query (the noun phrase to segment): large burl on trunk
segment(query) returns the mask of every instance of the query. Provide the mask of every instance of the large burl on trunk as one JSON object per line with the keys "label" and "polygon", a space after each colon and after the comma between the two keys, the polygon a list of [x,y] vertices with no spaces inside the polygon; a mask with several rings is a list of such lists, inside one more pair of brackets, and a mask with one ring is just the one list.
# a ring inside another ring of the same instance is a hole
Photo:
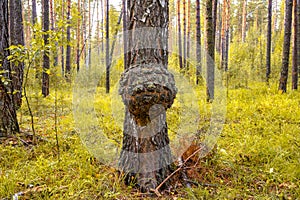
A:
{"label": "large burl on trunk", "polygon": [[133,180],[142,191],[148,191],[155,188],[169,175],[171,170],[172,156],[169,144],[168,129],[166,121],[166,110],[171,107],[176,96],[177,91],[173,75],[167,70],[168,60],[168,23],[169,13],[167,0],[142,0],[138,1],[128,0],[126,12],[128,16],[127,26],[128,49],[124,49],[128,60],[125,64],[125,71],[122,76],[120,82],[120,88],[119,92],[126,107],[123,136],[123,144],[119,162],[120,168],[127,174],[125,182],[129,183]]}

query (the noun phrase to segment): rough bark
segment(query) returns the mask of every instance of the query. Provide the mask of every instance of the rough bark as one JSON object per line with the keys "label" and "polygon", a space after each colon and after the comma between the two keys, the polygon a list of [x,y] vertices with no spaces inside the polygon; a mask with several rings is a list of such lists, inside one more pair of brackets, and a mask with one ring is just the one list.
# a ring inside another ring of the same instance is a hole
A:
{"label": "rough bark", "polygon": [[67,41],[66,58],[66,67],[65,76],[67,80],[70,80],[71,70],[71,43],[70,45],[71,39],[71,12],[71,0],[68,0],[67,3],[67,33],[66,31],[67,37]]}
{"label": "rough bark", "polygon": [[286,0],[285,16],[285,20],[284,39],[283,50],[282,61],[282,65],[280,78],[279,83],[279,91],[283,92],[284,94],[287,90],[288,70],[289,65],[290,45],[291,36],[292,16],[293,4],[293,0]]}
{"label": "rough bark", "polygon": [[168,60],[168,28],[169,18],[168,1],[161,1],[143,0],[141,1],[128,1],[129,15],[128,30],[132,32],[129,35],[129,41],[128,45],[130,50],[128,58],[129,67],[122,76],[120,83],[120,93],[126,106],[126,113],[125,115],[123,145],[119,163],[121,168],[128,174],[126,180],[128,184],[131,181],[130,177],[135,177],[136,182],[143,192],[153,189],[167,177],[170,172],[170,165],[172,160],[167,129],[166,117],[166,109],[171,106],[175,97],[176,93],[174,78],[167,70]]}
{"label": "rough bark", "polygon": [[126,66],[127,62],[127,57],[128,45],[128,41],[127,37],[128,35],[126,31],[127,31],[127,9],[128,9],[126,4],[126,0],[122,0],[123,10],[123,35],[124,51],[124,67],[125,69],[129,67]]}
{"label": "rough bark", "polygon": [[36,0],[32,0],[32,23],[34,26],[37,21],[37,15],[36,4]]}
{"label": "rough bark", "polygon": [[179,63],[180,69],[183,69],[183,61],[182,46],[181,25],[180,9],[180,0],[177,0],[177,10],[178,26],[178,45],[179,51],[178,49],[179,59]]}
{"label": "rough bark", "polygon": [[187,62],[187,47],[186,49],[187,45],[187,41],[186,36],[187,31],[186,16],[186,0],[183,0],[183,68],[186,68]]}
{"label": "rough bark", "polygon": [[267,39],[267,45],[266,62],[266,81],[269,82],[269,80],[271,72],[271,50],[272,32],[272,0],[268,0],[268,22]]}
{"label": "rough bark", "polygon": [[297,1],[298,0],[294,0],[293,2],[294,6],[293,13],[294,19],[293,24],[294,28],[293,41],[293,56],[292,73],[292,90],[297,90],[298,88],[298,60],[300,59],[298,56],[298,45],[297,47],[298,41],[299,39],[297,33],[298,35],[298,28],[299,30],[298,23],[297,6],[298,6]]}
{"label": "rough bark", "polygon": [[202,68],[201,57],[201,32],[200,15],[200,0],[196,0],[196,44],[197,42],[196,47],[197,64],[196,71],[196,84],[199,84],[201,79]]}
{"label": "rough bark", "polygon": [[229,31],[230,23],[230,0],[223,0],[222,17],[222,21],[221,40],[221,53],[220,51],[221,68],[225,71],[229,70],[228,69],[228,59],[229,41],[229,35],[230,29]]}
{"label": "rough bark", "polygon": [[[78,18],[77,23],[76,37],[77,39],[76,54],[76,65],[77,73],[80,69],[80,43],[81,39],[80,34],[81,36],[80,31],[80,24],[81,18]],[[81,0],[78,0],[77,2],[78,6],[77,4],[78,13],[81,13]],[[98,6],[97,7],[98,9]],[[98,40],[98,37],[97,38]]]}
{"label": "rough bark", "polygon": [[8,49],[9,45],[9,22],[8,15],[9,17],[8,10],[8,0],[2,0],[0,3],[0,73],[0,78],[1,76],[0,83],[0,137],[9,135],[19,131],[19,127],[16,114],[16,108],[14,104],[14,97],[12,94],[14,90],[14,85],[11,80],[12,80],[12,71],[13,71],[7,58],[10,54]]}
{"label": "rough bark", "polygon": [[243,8],[242,21],[242,42],[245,42],[246,38],[246,33],[247,17],[247,0],[244,0],[243,4]]}
{"label": "rough bark", "polygon": [[[43,57],[43,65],[42,84],[42,93],[44,97],[48,96],[49,94],[49,82],[50,82],[49,78],[49,74],[48,70],[50,69],[50,60],[49,56],[47,52],[44,52]],[[43,31],[45,32],[49,31],[49,0],[43,0]],[[43,38],[45,47],[49,44],[49,34],[47,33],[45,33]]]}
{"label": "rough bark", "polygon": [[106,93],[109,93],[110,91],[110,66],[109,49],[110,44],[109,35],[109,0],[107,0],[106,5],[107,6],[106,9]]}
{"label": "rough bark", "polygon": [[213,1],[209,0],[207,0],[206,3],[206,39],[207,37],[206,43],[207,57],[208,55],[207,62],[207,78],[206,80],[207,84],[206,88],[207,100],[208,102],[213,100],[214,98],[214,71],[215,71],[214,67],[214,63],[213,63],[215,55],[214,48],[215,41],[214,34],[214,30],[213,11]]}
{"label": "rough bark", "polygon": [[190,48],[191,32],[191,20],[190,22],[191,18],[191,0],[188,0],[187,9],[188,7],[187,13],[188,17],[187,18],[187,24],[188,22],[187,27],[187,53],[186,57],[187,57],[186,69],[189,70],[189,64],[190,52]]}
{"label": "rough bark", "polygon": [[[22,4],[21,0],[11,0],[10,2],[9,0],[10,6],[10,10],[9,14],[10,18],[10,44],[13,45],[20,45],[24,46],[25,45],[24,38],[23,21],[22,12]],[[12,77],[12,81],[14,85],[14,105],[16,106],[16,110],[20,108],[22,103],[22,87],[23,79],[24,63],[18,63],[20,64],[16,65],[13,63],[11,63],[12,70],[13,72]]]}

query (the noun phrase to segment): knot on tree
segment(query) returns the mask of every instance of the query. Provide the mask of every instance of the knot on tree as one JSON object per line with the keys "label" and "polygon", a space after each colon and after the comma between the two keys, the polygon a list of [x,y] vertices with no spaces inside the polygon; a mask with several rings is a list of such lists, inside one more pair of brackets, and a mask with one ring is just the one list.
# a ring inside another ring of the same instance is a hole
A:
{"label": "knot on tree", "polygon": [[[143,126],[147,125],[150,121],[152,119],[166,110],[171,107],[173,103],[177,93],[177,89],[175,85],[175,81],[174,77],[163,65],[157,64],[141,64],[132,66],[123,73],[120,80],[120,86],[119,93],[122,97],[123,102],[133,116],[135,121],[138,125]],[[156,116],[150,116],[149,111],[153,114]],[[161,106],[155,107],[156,104]]]}

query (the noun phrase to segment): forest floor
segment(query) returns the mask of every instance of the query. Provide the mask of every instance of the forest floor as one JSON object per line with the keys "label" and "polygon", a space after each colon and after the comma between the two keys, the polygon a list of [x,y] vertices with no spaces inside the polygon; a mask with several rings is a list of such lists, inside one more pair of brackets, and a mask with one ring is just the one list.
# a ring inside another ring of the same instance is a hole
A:
{"label": "forest floor", "polygon": [[[164,192],[160,199],[295,199],[300,198],[300,92],[290,92],[286,94],[278,94],[276,86],[269,88],[262,84],[251,84],[248,88],[232,89],[228,90],[227,107],[227,115],[222,134],[214,151],[207,157],[202,159],[194,166],[189,166],[188,175],[191,182],[192,188],[187,188],[180,185],[173,185],[173,189]],[[151,199],[149,195],[141,193],[131,186],[125,186],[122,176],[116,170],[101,163],[91,155],[82,143],[73,122],[72,101],[72,94],[67,93],[68,89],[58,90],[57,95],[51,96],[44,99],[38,95],[30,98],[31,106],[33,111],[35,130],[37,138],[35,145],[33,139],[29,114],[25,104],[19,114],[21,134],[8,138],[0,138],[0,200],[9,199],[13,196],[18,199],[52,199]],[[102,116],[108,115],[109,110],[104,107],[108,105],[105,98],[101,98],[99,103],[106,104],[97,108]],[[109,120],[105,120],[107,130],[109,131]],[[56,133],[58,137],[58,146],[57,144]],[[57,105],[55,110],[55,100]],[[55,120],[58,122],[55,126]]]}

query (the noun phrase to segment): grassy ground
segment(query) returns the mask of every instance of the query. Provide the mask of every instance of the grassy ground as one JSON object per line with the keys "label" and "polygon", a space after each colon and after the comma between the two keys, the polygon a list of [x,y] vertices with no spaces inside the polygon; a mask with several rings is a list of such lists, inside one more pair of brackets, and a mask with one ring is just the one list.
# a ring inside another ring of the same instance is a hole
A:
{"label": "grassy ground", "polygon": [[[232,89],[228,91],[227,116],[223,132],[213,153],[206,158],[202,159],[195,165],[189,165],[187,169],[188,176],[191,181],[192,188],[186,188],[179,184],[174,186],[169,192],[164,192],[162,199],[296,199],[300,197],[300,92],[291,92],[287,94],[278,94],[275,87],[267,88],[262,84],[252,84],[248,89]],[[45,99],[31,93],[30,100],[34,116],[36,134],[39,138],[36,145],[32,145],[32,136],[28,135],[31,131],[30,120],[25,104],[19,116],[21,127],[23,133],[15,137],[0,140],[0,199],[8,199],[20,192],[24,194],[19,199],[132,199],[151,198],[150,196],[141,194],[131,186],[125,186],[122,181],[122,177],[117,171],[98,162],[87,150],[82,144],[74,126],[72,111],[72,95],[66,92],[69,86],[65,86],[64,90],[58,89],[58,93]],[[96,111],[105,117],[109,115],[110,110],[101,105]],[[109,125],[110,120],[104,120],[105,130],[109,131],[111,125]],[[108,104],[105,97],[97,103]],[[56,128],[59,142],[59,150],[56,143]],[[57,106],[55,110],[55,99],[57,99]],[[56,127],[54,122],[56,118],[58,123]]]}

